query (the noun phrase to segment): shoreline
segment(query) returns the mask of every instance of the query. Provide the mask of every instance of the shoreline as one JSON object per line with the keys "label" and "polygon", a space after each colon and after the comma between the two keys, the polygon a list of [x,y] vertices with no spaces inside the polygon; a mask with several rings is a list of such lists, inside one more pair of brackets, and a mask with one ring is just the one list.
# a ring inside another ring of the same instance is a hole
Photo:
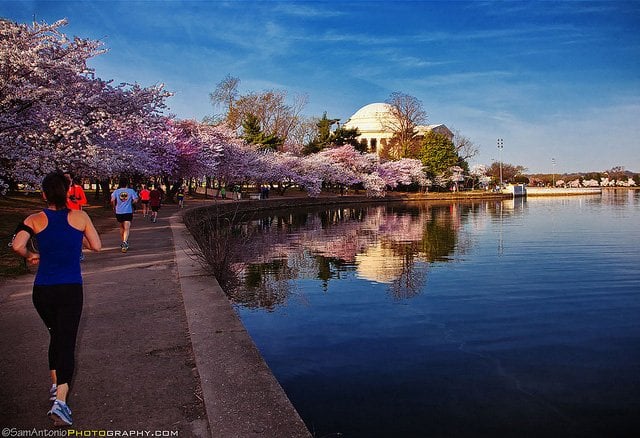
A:
{"label": "shoreline", "polygon": [[526,196],[535,197],[565,196],[597,195],[601,195],[603,191],[603,188],[563,188],[541,187],[527,187],[527,192]]}

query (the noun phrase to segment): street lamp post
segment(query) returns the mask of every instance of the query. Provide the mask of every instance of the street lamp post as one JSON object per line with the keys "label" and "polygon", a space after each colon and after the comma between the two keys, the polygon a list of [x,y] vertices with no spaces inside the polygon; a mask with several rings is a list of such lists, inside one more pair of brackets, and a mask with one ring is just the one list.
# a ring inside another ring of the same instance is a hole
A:
{"label": "street lamp post", "polygon": [[555,170],[556,162],[555,158],[553,158],[551,159],[553,168],[552,179],[552,187],[555,187]]}
{"label": "street lamp post", "polygon": [[504,143],[504,141],[502,138],[498,138],[497,141],[497,147],[499,151],[499,159],[500,179],[500,188],[502,189],[503,184],[502,163],[501,155]]}

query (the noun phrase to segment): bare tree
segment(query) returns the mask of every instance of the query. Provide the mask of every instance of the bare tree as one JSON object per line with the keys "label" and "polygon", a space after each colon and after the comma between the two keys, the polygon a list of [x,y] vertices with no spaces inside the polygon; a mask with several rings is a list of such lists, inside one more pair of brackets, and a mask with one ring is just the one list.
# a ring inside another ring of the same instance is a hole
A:
{"label": "bare tree", "polygon": [[454,130],[453,142],[457,153],[460,158],[465,161],[477,155],[479,151],[476,145],[467,137],[462,135],[458,130]]}
{"label": "bare tree", "polygon": [[500,171],[500,167],[502,170],[502,175],[503,181],[507,182],[511,182],[518,176],[523,174],[527,170],[524,166],[520,165],[515,165],[508,163],[503,162],[501,163],[495,161],[489,166],[486,175],[492,177],[494,181],[499,181]]}
{"label": "bare tree", "polygon": [[393,132],[393,137],[390,143],[390,149],[387,154],[393,158],[397,159],[410,156],[410,151],[415,148],[417,132],[416,129],[417,125],[425,124],[427,120],[427,115],[423,108],[421,101],[414,97],[400,92],[393,92],[386,102],[390,108],[390,117],[386,118],[382,120],[383,128]]}
{"label": "bare tree", "polygon": [[[287,104],[287,92],[283,90],[269,90],[262,92],[254,92],[234,98],[228,108],[225,120],[230,128],[239,130],[249,114],[259,119],[261,131],[268,135],[274,135],[286,142],[290,142],[289,138],[303,120],[301,114],[308,101],[307,95],[294,95],[292,104]],[[217,95],[214,91],[213,95],[219,98],[236,95],[221,93]]]}
{"label": "bare tree", "polygon": [[625,171],[625,167],[623,166],[614,166],[614,167],[604,172],[610,179],[621,180],[627,180],[629,176],[629,174]]}
{"label": "bare tree", "polygon": [[304,118],[300,118],[299,123],[294,126],[289,133],[288,141],[285,145],[286,150],[297,155],[302,152],[303,145],[310,143],[313,139],[317,137],[319,129],[318,128],[318,121],[321,120],[317,117],[308,117]]}
{"label": "bare tree", "polygon": [[223,80],[218,83],[214,91],[209,95],[214,107],[223,107],[227,114],[223,114],[220,116],[216,116],[213,118],[220,118],[224,119],[227,115],[231,113],[235,102],[238,96],[238,86],[241,80],[228,74]]}

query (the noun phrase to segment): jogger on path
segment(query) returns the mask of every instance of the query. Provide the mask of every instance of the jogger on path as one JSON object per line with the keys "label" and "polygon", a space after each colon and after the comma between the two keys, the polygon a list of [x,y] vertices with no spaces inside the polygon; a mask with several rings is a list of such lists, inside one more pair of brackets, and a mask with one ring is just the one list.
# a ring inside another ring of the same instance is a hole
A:
{"label": "jogger on path", "polygon": [[119,223],[120,236],[122,242],[120,246],[123,253],[127,251],[129,247],[128,240],[130,233],[131,221],[132,223],[134,209],[133,204],[139,199],[134,189],[128,188],[128,182],[127,178],[121,178],[119,182],[119,187],[111,194],[111,203],[114,208],[116,218]]}
{"label": "jogger on path", "polygon": [[142,206],[143,217],[146,218],[149,214],[149,209],[150,191],[147,187],[147,186],[143,184],[139,194]]}
{"label": "jogger on path", "polygon": [[[77,256],[84,244],[88,248],[98,252],[101,248],[101,240],[89,216],[83,211],[66,209],[68,182],[61,172],[47,174],[42,183],[43,194],[48,206],[43,212],[32,214],[24,220],[12,243],[13,250],[31,265],[38,265],[38,269],[34,282],[32,299],[35,308],[49,330],[50,338],[48,353],[50,374],[52,382],[49,397],[53,404],[47,415],[51,418],[55,426],[72,426],[71,411],[66,402],[75,366],[75,352],[76,340],[83,302],[83,290],[80,260]],[[29,239],[35,235],[39,252],[31,252],[27,246]]]}
{"label": "jogger on path", "polygon": [[154,184],[150,193],[150,197],[151,217],[151,221],[155,223],[157,221],[157,217],[164,195],[163,191],[157,186],[159,185]]}

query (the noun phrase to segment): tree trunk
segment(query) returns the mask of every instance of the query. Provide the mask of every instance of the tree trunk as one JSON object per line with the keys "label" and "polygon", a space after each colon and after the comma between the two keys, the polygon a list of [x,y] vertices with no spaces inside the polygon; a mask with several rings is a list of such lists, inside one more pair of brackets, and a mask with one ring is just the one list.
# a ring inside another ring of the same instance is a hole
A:
{"label": "tree trunk", "polygon": [[110,179],[104,179],[100,180],[100,186],[102,190],[102,194],[103,202],[105,206],[108,206],[110,201]]}

